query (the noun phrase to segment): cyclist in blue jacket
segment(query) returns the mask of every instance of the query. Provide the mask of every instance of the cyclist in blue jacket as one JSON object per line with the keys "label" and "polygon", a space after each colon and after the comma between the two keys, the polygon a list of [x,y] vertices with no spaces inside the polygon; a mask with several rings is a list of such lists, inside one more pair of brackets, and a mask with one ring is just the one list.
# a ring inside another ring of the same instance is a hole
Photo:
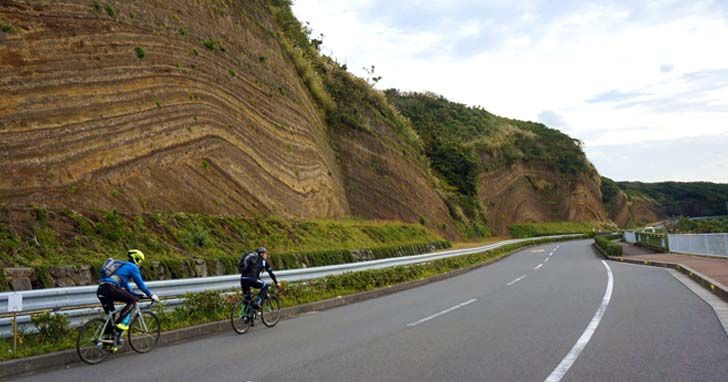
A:
{"label": "cyclist in blue jacket", "polygon": [[159,301],[159,298],[148,289],[144,283],[139,268],[145,259],[144,255],[140,250],[132,249],[127,252],[129,262],[120,261],[113,273],[99,280],[99,286],[97,290],[97,296],[107,314],[115,309],[114,302],[117,301],[126,303],[126,305],[121,311],[117,317],[117,322],[116,327],[124,331],[129,329],[130,316],[128,313],[137,301],[137,297],[134,293],[130,283],[132,279],[139,289],[154,301]]}

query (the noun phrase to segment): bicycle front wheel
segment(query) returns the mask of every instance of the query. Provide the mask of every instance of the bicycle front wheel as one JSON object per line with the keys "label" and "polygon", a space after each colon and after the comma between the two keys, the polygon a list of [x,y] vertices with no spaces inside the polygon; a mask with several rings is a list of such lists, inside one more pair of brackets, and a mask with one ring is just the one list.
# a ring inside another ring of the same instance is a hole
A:
{"label": "bicycle front wheel", "polygon": [[273,327],[279,322],[280,318],[280,302],[278,296],[268,296],[263,302],[261,306],[261,319],[264,325],[268,327]]}
{"label": "bicycle front wheel", "polygon": [[143,311],[133,319],[128,332],[128,338],[130,347],[135,351],[139,353],[145,353],[151,351],[157,344],[159,340],[161,329],[160,319],[151,311],[146,310]]}
{"label": "bicycle front wheel", "polygon": [[235,332],[239,334],[243,334],[247,332],[252,324],[253,321],[252,316],[252,312],[247,312],[246,316],[246,310],[248,307],[244,300],[240,300],[233,305],[231,312],[231,324]]}
{"label": "bicycle front wheel", "polygon": [[76,343],[76,347],[77,353],[83,362],[91,365],[101,363],[108,355],[110,346],[113,346],[113,334],[108,334],[104,335],[103,331],[106,320],[99,318],[94,318],[85,323],[82,327],[79,328]]}

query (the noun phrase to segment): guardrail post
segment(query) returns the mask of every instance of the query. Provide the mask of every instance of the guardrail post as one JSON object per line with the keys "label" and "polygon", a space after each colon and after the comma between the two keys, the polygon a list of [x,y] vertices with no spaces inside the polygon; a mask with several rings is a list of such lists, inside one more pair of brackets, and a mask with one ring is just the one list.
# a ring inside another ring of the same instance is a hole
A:
{"label": "guardrail post", "polygon": [[17,354],[17,312],[13,312],[13,349],[14,354]]}

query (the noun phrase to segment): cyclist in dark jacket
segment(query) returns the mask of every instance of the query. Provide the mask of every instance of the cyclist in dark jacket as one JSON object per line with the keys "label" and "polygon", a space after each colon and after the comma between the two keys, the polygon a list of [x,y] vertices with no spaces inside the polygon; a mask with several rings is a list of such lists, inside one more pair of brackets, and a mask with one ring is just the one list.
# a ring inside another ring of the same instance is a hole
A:
{"label": "cyclist in dark jacket", "polygon": [[267,290],[268,284],[260,279],[260,274],[263,269],[267,271],[276,286],[280,287],[280,284],[277,280],[268,261],[267,252],[265,248],[261,247],[254,251],[245,254],[242,259],[242,266],[240,283],[244,296],[247,301],[251,301],[251,287],[260,289],[257,297],[253,304],[258,305],[261,301]]}
{"label": "cyclist in dark jacket", "polygon": [[114,302],[117,301],[126,303],[126,305],[121,311],[117,317],[117,328],[126,331],[129,327],[129,318],[127,315],[136,302],[137,298],[129,282],[134,281],[138,288],[154,301],[159,301],[158,297],[149,290],[144,283],[139,268],[145,259],[144,254],[138,250],[132,249],[127,252],[129,260],[128,262],[119,261],[123,263],[110,275],[99,280],[99,286],[97,290],[97,296],[107,314],[115,309]]}

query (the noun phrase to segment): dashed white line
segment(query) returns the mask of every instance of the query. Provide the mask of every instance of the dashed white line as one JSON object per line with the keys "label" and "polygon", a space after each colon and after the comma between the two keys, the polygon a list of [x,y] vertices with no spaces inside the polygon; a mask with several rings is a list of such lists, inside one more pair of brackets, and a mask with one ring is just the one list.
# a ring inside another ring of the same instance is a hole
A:
{"label": "dashed white line", "polygon": [[452,307],[445,310],[432,315],[411,323],[407,324],[408,327],[413,327],[425,322],[442,315],[477,301],[478,299],[474,298],[469,300]]}
{"label": "dashed white line", "polygon": [[527,276],[525,275],[524,275],[520,277],[514,280],[513,280],[506,285],[509,286],[510,286],[521,280]]}
{"label": "dashed white line", "polygon": [[537,270],[543,266],[543,264],[541,264],[537,265],[534,269],[535,270]]}
{"label": "dashed white line", "polygon": [[549,261],[551,259],[549,258],[545,258],[544,263]]}
{"label": "dashed white line", "polygon": [[561,362],[546,379],[545,382],[559,382],[565,375],[574,363],[589,341],[597,328],[609,304],[613,288],[613,277],[611,269],[606,262],[602,260],[603,265],[606,267],[608,275],[608,282],[606,290],[601,303],[590,323],[570,351]]}

